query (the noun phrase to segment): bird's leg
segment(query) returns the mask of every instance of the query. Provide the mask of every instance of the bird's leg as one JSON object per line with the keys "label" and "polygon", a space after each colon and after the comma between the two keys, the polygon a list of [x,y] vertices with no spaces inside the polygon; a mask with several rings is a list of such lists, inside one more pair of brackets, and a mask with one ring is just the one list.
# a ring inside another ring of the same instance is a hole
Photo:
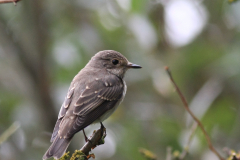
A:
{"label": "bird's leg", "polygon": [[103,122],[100,122],[101,126],[102,134],[105,135],[106,135],[106,129],[102,123]]}
{"label": "bird's leg", "polygon": [[91,142],[86,135],[84,130],[83,128],[83,133],[85,138],[85,142],[86,142],[90,141]]}
{"label": "bird's leg", "polygon": [[100,122],[101,126],[101,129],[104,129],[105,128],[103,124],[101,123],[103,122]]}

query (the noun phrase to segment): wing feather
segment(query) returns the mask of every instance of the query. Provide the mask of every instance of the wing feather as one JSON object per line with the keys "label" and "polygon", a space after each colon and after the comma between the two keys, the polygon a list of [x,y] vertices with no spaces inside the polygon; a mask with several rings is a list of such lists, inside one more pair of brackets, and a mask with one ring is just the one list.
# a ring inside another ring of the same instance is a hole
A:
{"label": "wing feather", "polygon": [[65,115],[67,111],[69,106],[70,106],[72,99],[72,98],[74,91],[75,87],[69,87],[72,89],[69,89],[67,96],[66,96],[64,101],[59,112],[58,119],[55,125],[52,135],[50,142],[53,142],[58,133],[60,126],[61,123],[63,118]]}
{"label": "wing feather", "polygon": [[74,114],[78,115],[79,116],[87,114],[93,110],[101,104],[106,101],[111,101],[120,99],[122,95],[123,91],[123,84],[122,80],[115,76],[112,76],[111,79],[108,78],[109,83],[108,81],[107,83],[112,85],[107,85],[104,83],[108,80],[99,80],[93,81],[89,84],[87,86],[85,90],[84,90],[75,104]]}
{"label": "wing feather", "polygon": [[106,101],[97,107],[97,108],[86,115],[84,116],[78,116],[74,123],[72,128],[69,131],[68,129],[67,137],[69,137],[69,138],[73,135],[79,131],[83,129],[92,123],[100,117],[106,112],[113,106],[115,106],[118,101],[119,100],[114,100],[116,101]]}

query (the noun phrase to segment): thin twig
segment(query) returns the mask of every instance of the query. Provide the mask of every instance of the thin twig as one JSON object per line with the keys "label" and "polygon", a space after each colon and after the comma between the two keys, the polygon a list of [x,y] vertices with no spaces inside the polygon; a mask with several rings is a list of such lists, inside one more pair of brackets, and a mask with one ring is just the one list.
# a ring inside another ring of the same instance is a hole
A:
{"label": "thin twig", "polygon": [[144,148],[139,148],[139,152],[148,160],[157,160],[157,156],[151,151]]}
{"label": "thin twig", "polygon": [[17,5],[15,4],[21,0],[0,0],[0,4],[3,3],[13,3],[15,5]]}
{"label": "thin twig", "polygon": [[210,139],[207,133],[202,124],[189,108],[188,104],[185,98],[177,85],[174,80],[169,69],[170,68],[166,66],[165,69],[168,74],[168,75],[174,86],[183,103],[185,108],[187,111],[191,116],[197,123],[198,125],[201,129],[207,141],[208,145],[210,149],[220,160],[224,160],[224,158],[222,158],[220,154],[216,151],[212,144]]}
{"label": "thin twig", "polygon": [[0,135],[0,145],[5,141],[14,133],[15,133],[20,126],[20,123],[18,122],[14,122],[9,128]]}
{"label": "thin twig", "polygon": [[187,154],[189,150],[190,144],[194,135],[195,132],[198,126],[197,122],[194,122],[191,128],[191,133],[188,139],[186,146],[185,145],[184,149],[179,158],[181,160],[183,160]]}

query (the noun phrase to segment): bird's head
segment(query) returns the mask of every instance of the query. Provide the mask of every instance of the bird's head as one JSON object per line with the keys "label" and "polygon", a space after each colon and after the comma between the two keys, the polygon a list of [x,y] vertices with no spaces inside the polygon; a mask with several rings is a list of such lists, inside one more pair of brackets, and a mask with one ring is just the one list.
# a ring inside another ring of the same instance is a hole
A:
{"label": "bird's head", "polygon": [[92,67],[100,69],[105,69],[110,73],[122,78],[124,77],[125,72],[129,69],[134,68],[132,69],[142,68],[141,66],[134,64],[128,61],[126,57],[125,57],[120,53],[116,51],[112,50],[105,50],[97,53],[92,58],[88,64],[89,65]]}

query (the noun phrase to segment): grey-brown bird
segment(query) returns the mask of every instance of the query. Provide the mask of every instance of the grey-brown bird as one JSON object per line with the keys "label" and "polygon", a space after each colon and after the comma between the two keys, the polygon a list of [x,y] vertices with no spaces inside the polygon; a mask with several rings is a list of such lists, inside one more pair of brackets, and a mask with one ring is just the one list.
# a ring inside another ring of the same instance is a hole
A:
{"label": "grey-brown bird", "polygon": [[68,146],[75,133],[83,130],[84,133],[84,128],[91,124],[99,122],[101,123],[111,115],[116,109],[119,104],[123,99],[125,95],[127,88],[125,81],[123,79],[126,71],[131,68],[141,68],[141,66],[132,63],[127,60],[121,53],[111,50],[105,50],[99,52],[93,56],[86,66],[75,76],[70,86],[66,97],[61,107],[56,124],[54,128],[53,133],[51,139],[52,144],[46,152],[43,157],[43,159],[47,159],[51,157],[58,159],[65,153]]}

